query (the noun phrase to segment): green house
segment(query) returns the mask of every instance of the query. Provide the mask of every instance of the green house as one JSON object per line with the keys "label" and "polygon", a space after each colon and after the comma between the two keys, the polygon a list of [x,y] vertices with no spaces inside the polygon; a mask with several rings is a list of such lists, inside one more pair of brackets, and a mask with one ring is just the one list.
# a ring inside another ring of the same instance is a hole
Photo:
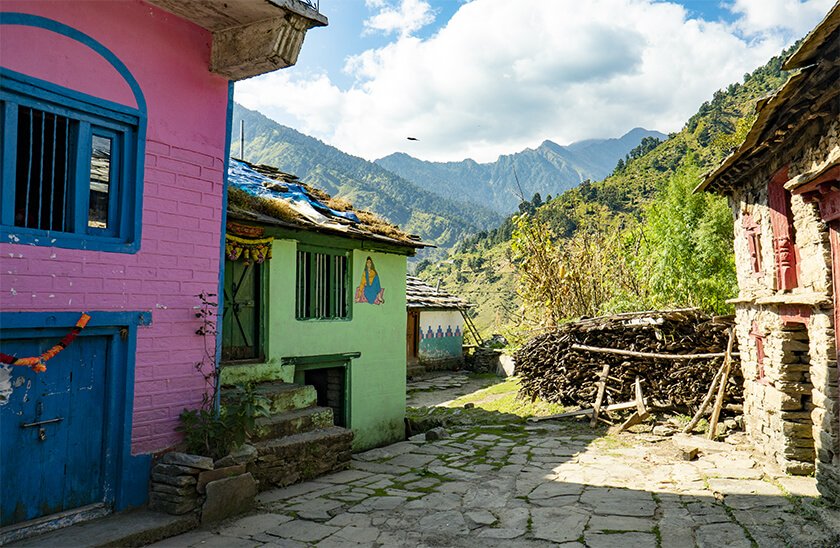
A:
{"label": "green house", "polygon": [[426,245],[368,212],[353,209],[347,202],[335,199],[274,168],[230,160],[227,220],[221,383],[227,385],[250,382],[276,386],[281,382],[314,387],[319,408],[331,408],[334,424],[353,430],[353,451],[404,440],[405,392],[406,274],[407,258]]}

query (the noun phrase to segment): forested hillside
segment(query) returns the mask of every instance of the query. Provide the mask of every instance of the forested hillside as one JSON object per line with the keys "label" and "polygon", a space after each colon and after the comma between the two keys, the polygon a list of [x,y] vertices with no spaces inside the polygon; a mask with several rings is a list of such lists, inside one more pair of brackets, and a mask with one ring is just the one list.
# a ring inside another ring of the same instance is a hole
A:
{"label": "forested hillside", "polygon": [[[553,306],[557,315],[594,314],[647,306],[696,305],[719,311],[726,310],[725,298],[736,291],[731,246],[732,221],[723,198],[690,193],[704,172],[712,168],[739,144],[751,124],[756,101],[779,87],[788,76],[780,70],[782,61],[792,49],[745,76],[743,81],[718,91],[693,114],[682,129],[648,151],[650,142],[631,152],[603,181],[587,181],[543,204],[541,198],[519,204],[521,215],[509,217],[500,227],[464,241],[444,262],[418,264],[418,274],[477,304],[477,325],[486,332],[499,332],[512,325],[522,326],[561,319],[546,317]],[[529,278],[528,271],[540,259],[544,261],[542,274],[556,283]],[[568,308],[575,302],[588,302],[588,307]],[[663,258],[661,250],[670,250],[673,255]],[[538,321],[528,317],[541,310]],[[534,300],[524,307],[522,298]]]}
{"label": "forested hillside", "polygon": [[258,112],[249,110],[238,104],[234,106],[232,156],[239,157],[239,134],[240,120],[245,120],[245,160],[271,165],[298,176],[306,183],[321,188],[333,196],[348,200],[358,207],[367,209],[398,225],[406,231],[417,235],[445,249],[453,245],[465,236],[498,225],[503,217],[497,213],[476,205],[446,199],[429,192],[373,163],[345,153],[318,140],[276,123]]}
{"label": "forested hillside", "polygon": [[455,162],[430,162],[417,159],[403,153],[396,153],[377,160],[376,163],[427,190],[453,200],[464,200],[487,207],[504,214],[515,212],[521,193],[528,197],[538,194],[544,197],[556,195],[576,186],[586,179],[598,180],[606,177],[620,160],[645,139],[658,140],[667,138],[663,133],[636,128],[619,138],[585,140],[564,147],[546,139],[539,147],[501,156],[495,162],[480,163],[470,160]]}

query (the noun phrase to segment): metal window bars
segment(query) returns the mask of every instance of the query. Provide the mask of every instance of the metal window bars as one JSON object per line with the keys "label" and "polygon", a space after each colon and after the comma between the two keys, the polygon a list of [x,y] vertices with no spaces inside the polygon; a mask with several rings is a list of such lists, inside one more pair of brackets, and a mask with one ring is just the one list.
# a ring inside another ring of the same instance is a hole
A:
{"label": "metal window bars", "polygon": [[72,232],[68,211],[71,204],[67,194],[71,192],[70,168],[72,121],[68,117],[25,106],[18,106],[17,144],[17,168],[15,178],[15,226],[62,232]]}
{"label": "metal window bars", "polygon": [[301,319],[319,319],[346,318],[348,314],[348,295],[347,256],[333,254],[299,250],[297,254],[296,277],[296,318]]}

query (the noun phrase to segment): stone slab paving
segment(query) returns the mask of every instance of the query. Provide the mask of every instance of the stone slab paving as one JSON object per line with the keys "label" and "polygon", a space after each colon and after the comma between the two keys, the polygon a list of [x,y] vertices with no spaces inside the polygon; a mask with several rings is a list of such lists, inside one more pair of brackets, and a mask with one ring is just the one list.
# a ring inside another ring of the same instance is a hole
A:
{"label": "stone slab paving", "polygon": [[363,547],[398,546],[512,547],[549,546],[601,548],[736,547],[840,547],[840,512],[823,507],[815,495],[813,479],[781,476],[756,461],[745,445],[696,441],[705,447],[697,461],[682,461],[679,447],[693,440],[629,434],[602,436],[577,423],[545,424],[525,426],[516,424],[454,430],[450,438],[432,442],[406,442],[356,455],[349,470],[293,486],[260,493],[256,511],[205,531],[194,531],[154,546],[204,547],[213,546]]}

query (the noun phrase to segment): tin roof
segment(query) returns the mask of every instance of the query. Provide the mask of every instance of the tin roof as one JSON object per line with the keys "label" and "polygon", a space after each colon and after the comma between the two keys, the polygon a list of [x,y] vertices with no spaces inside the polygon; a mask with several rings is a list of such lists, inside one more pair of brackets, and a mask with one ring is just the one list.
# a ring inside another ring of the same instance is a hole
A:
{"label": "tin roof", "polygon": [[333,198],[325,192],[301,182],[298,177],[268,165],[256,165],[240,160],[230,159],[228,174],[228,218],[288,228],[305,229],[357,239],[371,240],[414,249],[433,246],[421,241],[418,236],[408,234],[369,211],[355,208],[345,200]]}

